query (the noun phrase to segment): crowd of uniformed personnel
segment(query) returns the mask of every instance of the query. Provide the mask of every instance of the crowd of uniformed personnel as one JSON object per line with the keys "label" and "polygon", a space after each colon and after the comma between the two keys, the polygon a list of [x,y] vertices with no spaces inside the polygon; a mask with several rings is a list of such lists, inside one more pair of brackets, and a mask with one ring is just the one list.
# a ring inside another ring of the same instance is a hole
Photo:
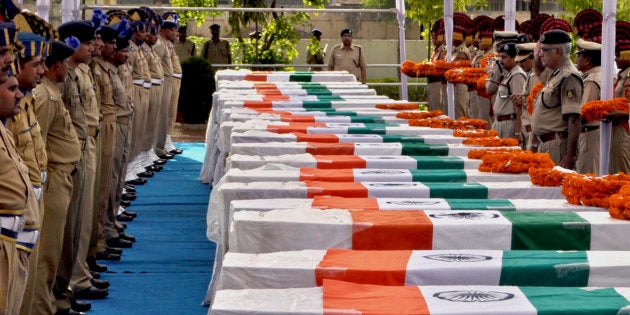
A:
{"label": "crowd of uniformed personnel", "polygon": [[[470,60],[473,67],[484,67],[487,73],[486,88],[482,91],[459,84],[455,86],[455,118],[464,116],[487,120],[492,129],[496,130],[501,138],[518,138],[523,149],[549,153],[556,165],[583,173],[599,174],[599,135],[600,121],[587,121],[581,114],[581,105],[600,99],[601,79],[602,15],[597,11],[588,9],[576,14],[573,27],[564,20],[541,14],[520,24],[516,22],[516,31],[505,31],[505,21],[503,15],[493,19],[487,16],[479,16],[473,19],[462,13],[455,13],[453,17],[452,60]],[[630,172],[630,136],[627,113],[613,112],[605,119],[612,123],[612,135],[608,173]],[[615,60],[618,71],[614,77],[614,98],[630,98],[630,23],[617,20],[616,27]],[[446,112],[446,80],[440,76],[427,78],[428,105],[432,109],[439,109]],[[444,23],[441,18],[431,27],[431,37],[434,48],[430,61],[447,60]],[[571,58],[573,41],[571,34],[575,34],[576,39],[575,65]],[[490,60],[487,65],[480,64],[484,60]],[[531,94],[531,105],[526,101]]]}
{"label": "crowd of uniformed personnel", "polygon": [[169,138],[175,122],[182,69],[172,44],[177,37],[177,15],[171,12],[160,15],[149,8],[142,7],[128,11],[114,10],[105,13],[96,9],[91,21],[71,21],[55,27],[32,13],[14,8],[5,8],[0,25],[0,197],[0,314],[76,314],[90,310],[91,304],[85,300],[106,298],[110,282],[98,278],[107,266],[96,261],[121,259],[123,248],[131,248],[135,238],[125,232],[125,226],[138,214],[125,210],[135,198],[135,185],[142,185],[175,154],[181,154]]}

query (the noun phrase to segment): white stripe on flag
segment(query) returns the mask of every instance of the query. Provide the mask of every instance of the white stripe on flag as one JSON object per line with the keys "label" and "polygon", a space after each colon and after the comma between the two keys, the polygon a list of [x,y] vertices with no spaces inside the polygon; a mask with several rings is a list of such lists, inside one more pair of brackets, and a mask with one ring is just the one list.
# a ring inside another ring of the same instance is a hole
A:
{"label": "white stripe on flag", "polygon": [[621,287],[628,286],[630,282],[630,252],[624,251],[587,251],[588,262],[590,267],[588,285],[586,286],[613,287]]}
{"label": "white stripe on flag", "polygon": [[366,168],[371,168],[394,169],[417,169],[417,161],[409,156],[361,156],[366,162]]}
{"label": "white stripe on flag", "polygon": [[402,154],[402,145],[399,143],[355,143],[355,147],[354,152],[355,155],[393,155],[397,156]]}
{"label": "white stripe on flag", "polygon": [[368,189],[368,197],[376,197],[399,198],[408,198],[413,197],[430,198],[430,189],[425,184],[414,182],[405,183],[385,182],[365,182],[361,184]]}
{"label": "white stripe on flag", "polygon": [[354,181],[359,182],[375,182],[381,180],[385,180],[389,182],[412,182],[412,176],[410,171],[406,169],[394,169],[390,170],[386,169],[353,169]]}
{"label": "white stripe on flag", "polygon": [[446,314],[455,315],[457,314],[468,315],[507,314],[514,315],[536,315],[537,311],[518,287],[506,286],[499,287],[493,286],[424,286],[419,288],[427,303],[427,306],[431,314]]}
{"label": "white stripe on flag", "polygon": [[416,210],[420,209],[443,210],[450,210],[451,208],[445,199],[435,198],[378,198],[377,200],[380,210]]}
{"label": "white stripe on flag", "polygon": [[433,249],[484,249],[507,250],[511,249],[512,227],[511,222],[501,215],[499,211],[480,211],[476,210],[462,211],[432,211],[426,211],[433,224]]}
{"label": "white stripe on flag", "polygon": [[413,251],[407,266],[406,280],[406,285],[463,285],[473,283],[483,285],[499,285],[502,265],[502,257],[503,251],[459,250],[438,250],[436,251]]}
{"label": "white stripe on flag", "polygon": [[625,241],[628,235],[630,235],[630,221],[611,218],[607,212],[577,212],[577,214],[591,223],[591,239],[590,250],[598,250],[602,249],[609,250],[630,250],[630,242]]}
{"label": "white stripe on flag", "polygon": [[383,139],[382,136],[378,135],[368,134],[338,134],[336,135],[339,139],[339,142],[362,143],[383,143]]}

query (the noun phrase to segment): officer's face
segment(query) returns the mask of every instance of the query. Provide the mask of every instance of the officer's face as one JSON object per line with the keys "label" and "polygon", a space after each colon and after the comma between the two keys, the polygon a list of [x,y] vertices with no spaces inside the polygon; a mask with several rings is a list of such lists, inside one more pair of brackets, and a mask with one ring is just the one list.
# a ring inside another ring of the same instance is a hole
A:
{"label": "officer's face", "polygon": [[145,29],[144,31],[138,31],[134,32],[135,40],[140,41],[145,41],[148,33]]}
{"label": "officer's face", "polygon": [[91,57],[94,50],[93,47],[93,41],[89,41],[87,42],[82,42],[79,47],[79,48],[75,50],[73,57],[73,61],[74,60],[78,63],[85,63],[89,61]]}
{"label": "officer's face", "polygon": [[92,42],[93,49],[92,56],[92,57],[101,55],[101,51],[104,45],[103,40],[102,42],[101,36],[97,34]]}
{"label": "officer's face", "polygon": [[548,68],[555,69],[560,64],[561,58],[561,48],[543,44],[542,43],[540,51],[541,52],[543,65]]}
{"label": "officer's face", "polygon": [[351,44],[353,39],[353,38],[352,34],[344,34],[341,38],[344,45],[347,46]]}
{"label": "officer's face", "polygon": [[213,38],[219,38],[220,34],[220,29],[214,28],[216,29],[212,29],[210,30],[212,37]]}
{"label": "officer's face", "polygon": [[153,35],[149,33],[145,41],[149,46],[153,46],[157,40],[157,36]]}
{"label": "officer's face", "polygon": [[7,118],[12,117],[16,115],[20,112],[20,108],[19,104],[24,95],[21,92],[18,87],[17,79],[13,76],[9,77],[5,75],[0,79],[0,118]]}
{"label": "officer's face", "polygon": [[128,48],[127,48],[120,50],[116,50],[116,51],[113,58],[114,64],[118,66],[126,63],[128,58]]}
{"label": "officer's face", "polygon": [[22,89],[31,89],[36,88],[37,84],[41,83],[44,73],[43,63],[40,56],[32,58],[24,63],[20,62],[20,71],[17,77],[19,84]]}
{"label": "officer's face", "polygon": [[588,65],[588,58],[582,53],[577,53],[576,60],[576,66],[579,71],[584,71],[588,70],[586,68]]}
{"label": "officer's face", "polygon": [[505,52],[500,52],[499,55],[499,61],[503,67],[503,68],[507,70],[511,70],[516,64],[515,59]]}
{"label": "officer's face", "polygon": [[626,60],[621,58],[621,54],[618,52],[616,52],[615,55],[615,60],[616,64],[619,69],[624,69],[630,66],[630,60]]}
{"label": "officer's face", "polygon": [[114,56],[116,47],[116,41],[115,39],[113,40],[104,42],[104,45],[101,51],[101,55],[103,59],[108,60],[112,60]]}
{"label": "officer's face", "polygon": [[14,60],[14,56],[12,47],[7,45],[8,46],[4,46],[0,47],[0,68],[1,72],[0,75],[7,75],[9,71],[10,67]]}

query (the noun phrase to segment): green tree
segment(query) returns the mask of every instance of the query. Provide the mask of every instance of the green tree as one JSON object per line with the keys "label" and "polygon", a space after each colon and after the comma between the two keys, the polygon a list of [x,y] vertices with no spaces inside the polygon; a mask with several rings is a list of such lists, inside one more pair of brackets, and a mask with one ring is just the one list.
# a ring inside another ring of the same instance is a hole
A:
{"label": "green tree", "polygon": [[[232,43],[232,48],[234,63],[258,63],[265,64],[288,63],[299,55],[296,47],[301,37],[299,32],[295,30],[295,25],[306,25],[310,17],[305,13],[279,13],[273,12],[269,13],[249,12],[231,12],[228,21],[231,27],[231,34],[238,40]],[[233,0],[233,8],[277,8],[277,0],[272,0],[268,6],[266,0]],[[243,31],[253,24],[260,33],[259,37],[245,39],[242,35]],[[322,8],[330,0],[302,0],[306,6],[314,8]]]}
{"label": "green tree", "polygon": [[[602,12],[603,6],[603,0],[558,0],[559,4],[564,7],[567,11],[563,18],[573,24],[573,19],[577,13],[585,9],[591,8],[596,10]],[[617,20],[630,21],[630,2],[625,0],[617,0]]]}
{"label": "green tree", "polygon": [[[220,15],[220,12],[209,12],[186,10],[176,11],[179,15],[181,20],[180,25],[187,25],[189,21],[195,21],[199,27],[205,22],[208,15],[213,16]],[[179,7],[216,7],[216,0],[171,0],[172,6]]]}

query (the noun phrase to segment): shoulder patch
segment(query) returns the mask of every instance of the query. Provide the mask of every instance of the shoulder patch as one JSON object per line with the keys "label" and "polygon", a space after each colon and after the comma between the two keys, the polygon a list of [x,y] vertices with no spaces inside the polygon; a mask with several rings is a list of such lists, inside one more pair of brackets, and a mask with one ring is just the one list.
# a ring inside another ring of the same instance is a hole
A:
{"label": "shoulder patch", "polygon": [[102,74],[99,70],[94,70],[94,75],[99,76],[103,75]]}

